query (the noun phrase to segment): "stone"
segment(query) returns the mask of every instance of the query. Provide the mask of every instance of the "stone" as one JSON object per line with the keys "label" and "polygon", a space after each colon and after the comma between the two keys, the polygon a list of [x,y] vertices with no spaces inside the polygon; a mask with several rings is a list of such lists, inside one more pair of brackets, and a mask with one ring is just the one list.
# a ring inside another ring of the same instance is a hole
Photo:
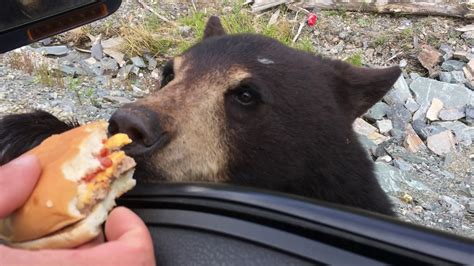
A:
{"label": "stone", "polygon": [[377,128],[368,123],[362,119],[360,118],[356,118],[353,124],[353,130],[357,133],[366,136],[374,132],[377,132]]}
{"label": "stone", "polygon": [[465,116],[463,108],[448,108],[446,109],[442,109],[439,113],[439,118],[442,120],[450,121],[451,120],[458,120],[464,117]]}
{"label": "stone", "polygon": [[46,46],[50,45],[52,42],[52,38],[48,37],[50,38],[46,38],[40,41],[41,45]]}
{"label": "stone", "polygon": [[381,143],[390,139],[390,138],[377,133],[377,128],[366,122],[362,119],[360,118],[356,118],[356,119],[352,125],[353,128],[356,133],[365,136],[370,140],[374,142],[377,145]]}
{"label": "stone", "polygon": [[430,150],[436,154],[440,156],[443,156],[455,150],[455,142],[453,134],[448,130],[436,134],[428,137],[427,140],[427,145]]}
{"label": "stone", "polygon": [[433,98],[430,106],[426,114],[426,118],[432,121],[434,121],[438,120],[438,116],[443,107],[443,102],[437,98]]}
{"label": "stone", "polygon": [[411,73],[409,74],[411,75],[409,75],[412,80],[414,80],[421,77],[421,75],[417,73],[413,72]]}
{"label": "stone", "polygon": [[375,162],[374,172],[381,187],[386,193],[396,193],[400,191],[400,185],[398,185],[402,183],[402,174],[400,170],[385,163],[381,162]]}
{"label": "stone", "polygon": [[375,122],[378,128],[380,133],[384,134],[389,132],[393,128],[391,120],[385,119]]}
{"label": "stone", "polygon": [[465,108],[465,115],[467,123],[471,125],[469,126],[474,126],[474,105],[467,105]]}
{"label": "stone", "polygon": [[453,77],[452,78],[452,73],[450,72],[440,72],[439,79],[439,80],[443,82],[452,83]]}
{"label": "stone", "polygon": [[384,96],[384,100],[387,104],[392,105],[396,103],[399,103],[404,104],[408,99],[412,97],[410,91],[410,90],[403,76],[401,75],[397,80],[393,86],[393,88]]}
{"label": "stone", "polygon": [[447,44],[441,44],[439,49],[443,55],[443,61],[445,61],[451,59],[453,56],[453,50],[452,46],[451,46]]}
{"label": "stone", "polygon": [[394,166],[401,170],[401,171],[405,171],[404,172],[412,170],[414,168],[411,165],[411,164],[400,158],[398,158],[394,160],[393,161]]}
{"label": "stone", "polygon": [[465,64],[465,63],[460,61],[454,60],[448,60],[442,63],[441,68],[443,71],[451,72],[449,71],[461,71]]}
{"label": "stone", "polygon": [[408,65],[407,60],[403,59],[399,62],[399,67],[402,68],[404,68]]}
{"label": "stone", "polygon": [[148,70],[152,71],[153,70],[157,67],[157,61],[153,58],[154,57],[148,54],[145,54],[145,59],[147,60],[148,64]]}
{"label": "stone", "polygon": [[425,150],[426,148],[425,144],[423,142],[410,124],[407,124],[405,134],[406,136],[404,142],[404,147],[409,151],[415,153],[421,150]]}
{"label": "stone", "polygon": [[467,70],[472,74],[470,75],[474,75],[474,59],[473,59],[469,61],[466,65]]}
{"label": "stone", "polygon": [[132,65],[126,65],[126,66],[121,68],[118,73],[117,76],[120,80],[126,80],[128,78],[129,74],[134,66]]}
{"label": "stone", "polygon": [[456,28],[456,32],[457,31],[463,32],[474,31],[474,24],[469,24],[464,26],[463,26],[459,28]]}
{"label": "stone", "polygon": [[412,90],[415,95],[416,100],[420,106],[429,105],[433,98],[439,98],[443,103],[446,108],[453,107],[463,106],[469,104],[474,104],[474,93],[464,86],[463,85],[446,83],[426,78],[420,77],[412,82],[410,85],[410,89]]}
{"label": "stone", "polygon": [[472,199],[471,199],[468,204],[467,211],[468,213],[473,214],[474,214],[474,200]]}
{"label": "stone", "polygon": [[356,134],[356,138],[357,137],[359,142],[362,146],[366,152],[367,155],[370,160],[372,160],[372,156],[373,152],[371,151],[376,150],[377,146],[372,140],[368,139],[368,137],[360,134]]}
{"label": "stone", "polygon": [[109,74],[114,74],[118,71],[119,67],[118,63],[112,58],[105,57],[100,60],[101,66],[104,71],[105,72]]}
{"label": "stone", "polygon": [[36,52],[46,55],[50,55],[61,56],[68,54],[69,50],[69,48],[68,47],[64,45],[59,45],[61,46],[49,46],[41,47],[36,49]]}
{"label": "stone", "polygon": [[420,107],[418,103],[412,98],[409,98],[406,102],[404,106],[408,110],[412,113],[416,112],[419,108]]}
{"label": "stone", "polygon": [[406,109],[403,104],[394,104],[387,115],[388,117],[392,122],[393,129],[390,132],[391,134],[396,140],[401,141],[404,139],[405,133],[405,126],[410,122],[411,118],[411,112]]}
{"label": "stone", "polygon": [[107,49],[120,49],[123,44],[125,43],[123,38],[121,37],[114,37],[106,40],[102,40],[101,43],[104,50]]}
{"label": "stone", "polygon": [[422,49],[417,58],[424,68],[425,68],[431,73],[437,65],[441,62],[442,58],[442,54],[440,53],[429,45],[422,45],[421,48]]}
{"label": "stone", "polygon": [[74,66],[62,65],[60,67],[59,65],[59,70],[66,74],[71,76],[82,75],[86,75],[86,72],[80,68]]}
{"label": "stone", "polygon": [[392,158],[388,155],[383,155],[385,156],[378,157],[376,160],[376,162],[384,162],[388,163],[392,161]]}
{"label": "stone", "polygon": [[141,57],[137,56],[136,57],[132,57],[131,60],[134,66],[138,67],[139,68],[144,68],[146,67],[145,63]]}
{"label": "stone", "polygon": [[91,56],[96,59],[99,60],[101,60],[104,56],[103,48],[101,43],[102,37],[102,36],[100,33],[99,35],[93,43],[91,49]]}
{"label": "stone", "polygon": [[468,45],[473,46],[474,46],[474,31],[468,31],[464,32],[461,36],[466,42]]}
{"label": "stone", "polygon": [[467,67],[465,67],[463,68],[463,72],[464,74],[466,79],[465,86],[471,89],[472,90],[474,90],[474,74],[469,71]]}
{"label": "stone", "polygon": [[453,71],[451,72],[452,76],[452,81],[451,83],[463,84],[468,81],[467,80],[464,75],[463,71]]}
{"label": "stone", "polygon": [[450,208],[448,212],[451,214],[454,214],[459,213],[464,211],[465,207],[452,198],[444,195],[442,195],[441,197],[440,195],[440,200],[445,201],[443,202],[447,203],[447,207]]}
{"label": "stone", "polygon": [[465,124],[461,122],[457,121],[451,121],[449,122],[436,122],[431,125],[433,127],[437,127],[438,132],[441,129],[449,130],[453,132],[457,141],[461,144],[467,147],[470,147],[474,138],[474,127],[468,126]]}
{"label": "stone", "polygon": [[378,102],[368,110],[363,116],[371,120],[379,120],[386,116],[390,109],[390,107],[386,104],[382,102]]}
{"label": "stone", "polygon": [[456,59],[467,62],[471,59],[474,59],[474,55],[466,51],[458,50],[453,53],[453,58]]}
{"label": "stone", "polygon": [[125,54],[119,51],[118,51],[111,49],[104,49],[104,53],[109,56],[113,58],[119,65],[121,67],[125,66],[126,65],[126,61],[124,60],[125,56]]}
{"label": "stone", "polygon": [[132,101],[124,97],[116,96],[104,96],[103,99],[108,101],[114,103],[121,105],[129,103],[133,102]]}

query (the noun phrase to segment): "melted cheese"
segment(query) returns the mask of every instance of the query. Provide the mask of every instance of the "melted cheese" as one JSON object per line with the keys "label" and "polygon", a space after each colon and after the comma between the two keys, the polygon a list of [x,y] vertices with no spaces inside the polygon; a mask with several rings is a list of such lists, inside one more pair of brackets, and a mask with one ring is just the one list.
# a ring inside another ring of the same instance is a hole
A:
{"label": "melted cheese", "polygon": [[116,134],[111,137],[105,142],[104,147],[110,150],[115,150],[119,149],[128,144],[132,143],[132,140],[126,134],[122,133],[117,133],[119,134]]}

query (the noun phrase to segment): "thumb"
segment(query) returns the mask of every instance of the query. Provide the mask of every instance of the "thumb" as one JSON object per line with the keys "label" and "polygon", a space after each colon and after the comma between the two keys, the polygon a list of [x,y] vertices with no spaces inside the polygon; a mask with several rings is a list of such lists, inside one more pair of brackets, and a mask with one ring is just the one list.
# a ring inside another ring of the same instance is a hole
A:
{"label": "thumb", "polygon": [[18,208],[27,200],[34,188],[41,172],[41,167],[39,161],[35,156],[27,155],[18,158],[0,167],[0,218],[5,217]]}

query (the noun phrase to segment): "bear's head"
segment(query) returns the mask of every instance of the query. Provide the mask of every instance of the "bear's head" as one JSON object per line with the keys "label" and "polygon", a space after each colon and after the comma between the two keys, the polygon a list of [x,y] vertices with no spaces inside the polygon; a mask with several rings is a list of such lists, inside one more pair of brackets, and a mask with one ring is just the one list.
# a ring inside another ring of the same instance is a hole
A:
{"label": "bear's head", "polygon": [[373,174],[371,164],[354,135],[351,125],[354,120],[384,96],[401,74],[397,67],[381,69],[358,68],[343,62],[324,58],[290,48],[270,38],[252,34],[227,35],[217,17],[213,17],[208,21],[203,40],[182,54],[169,61],[164,68],[161,89],[145,98],[122,107],[111,117],[109,130],[113,133],[126,132],[134,141],[127,151],[138,160],[137,178],[142,181],[198,181],[221,182],[264,188],[351,205],[390,214],[390,207]]}

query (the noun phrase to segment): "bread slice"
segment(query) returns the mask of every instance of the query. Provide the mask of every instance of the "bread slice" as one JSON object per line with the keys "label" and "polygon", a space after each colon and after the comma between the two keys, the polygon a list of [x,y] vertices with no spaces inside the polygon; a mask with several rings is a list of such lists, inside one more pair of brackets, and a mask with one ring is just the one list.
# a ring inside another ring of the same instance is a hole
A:
{"label": "bread slice", "polygon": [[12,247],[34,250],[39,249],[46,249],[71,248],[79,246],[92,240],[101,233],[101,226],[106,220],[109,212],[115,205],[115,198],[120,197],[121,195],[135,186],[136,182],[132,177],[134,170],[131,170],[118,179],[113,182],[111,188],[110,192],[103,201],[96,206],[92,212],[84,219],[77,223],[51,235],[35,240],[11,244]]}

